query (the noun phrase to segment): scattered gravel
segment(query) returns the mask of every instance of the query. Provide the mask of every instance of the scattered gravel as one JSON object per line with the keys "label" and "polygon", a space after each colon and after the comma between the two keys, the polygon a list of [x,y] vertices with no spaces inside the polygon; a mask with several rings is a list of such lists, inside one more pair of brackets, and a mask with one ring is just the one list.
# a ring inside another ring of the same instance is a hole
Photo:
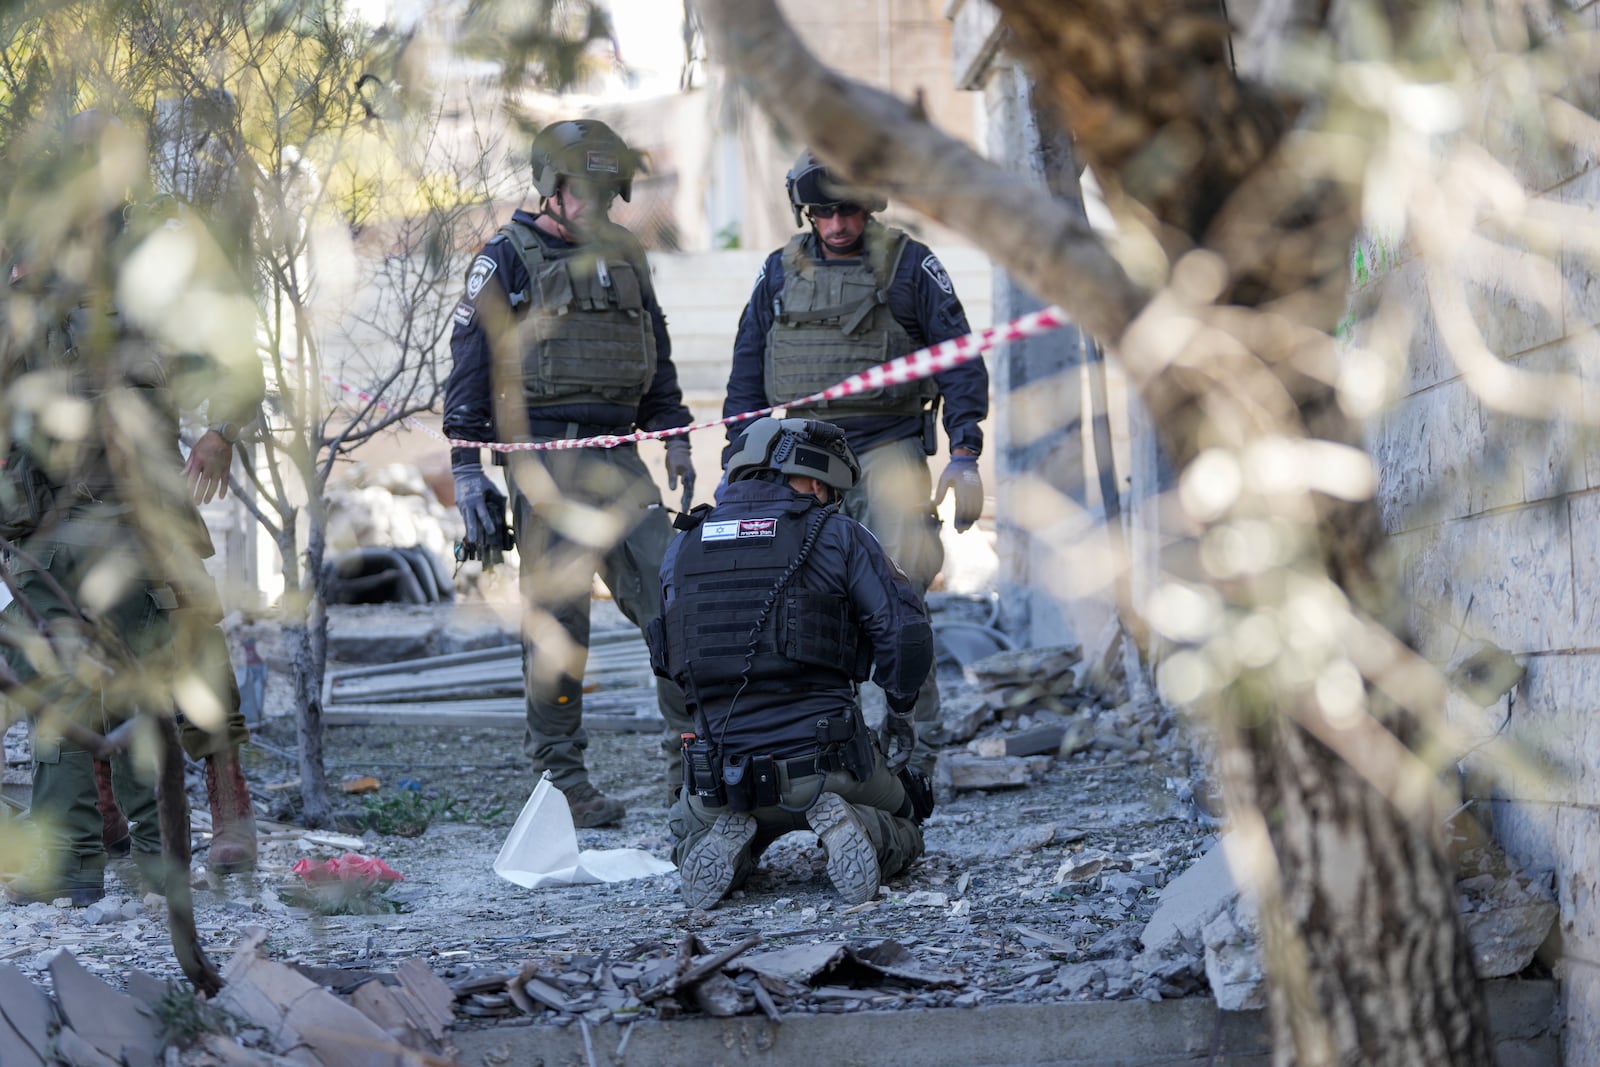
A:
{"label": "scattered gravel", "polygon": [[[810,834],[791,834],[772,845],[748,886],[708,913],[682,905],[676,873],[636,882],[529,891],[496,878],[490,864],[534,783],[516,732],[506,730],[337,726],[327,736],[330,781],[369,775],[383,784],[376,798],[394,797],[403,777],[428,797],[456,801],[452,812],[413,838],[363,833],[357,851],[381,858],[405,877],[387,896],[405,909],[398,913],[324,916],[285,902],[296,860],[341,855],[339,840],[264,819],[258,871],[218,880],[205,869],[204,834],[196,834],[195,897],[202,941],[220,962],[248,926],[264,926],[273,958],[314,966],[387,971],[406,958],[419,958],[451,983],[479,974],[564,973],[595,959],[621,959],[650,942],[673,947],[691,932],[713,953],[758,933],[764,949],[819,942],[898,942],[919,968],[959,978],[951,988],[901,988],[875,999],[812,998],[801,1011],[1187,994],[1198,988],[1192,974],[1153,974],[1130,963],[1160,887],[1202,853],[1215,837],[1167,787],[1188,777],[1176,730],[1154,730],[1136,762],[1113,747],[1091,745],[1065,757],[1048,757],[1024,788],[945,794],[926,826],[927,854],[865,905],[843,907],[828,882],[822,852]],[[105,906],[76,912],[45,905],[0,907],[0,955],[46,986],[51,954],[67,948],[92,972],[116,984],[129,967],[177,978],[159,897],[138,898],[131,871],[118,867]],[[653,735],[598,734],[591,738],[589,761],[596,784],[629,807],[620,828],[578,831],[580,848],[637,848],[668,858],[664,759]],[[260,729],[245,758],[258,809],[288,816],[294,796],[293,723],[280,713]],[[1081,704],[1076,710],[1057,701],[1050,713],[1082,724],[1093,737],[1099,721],[1124,713]],[[950,672],[945,691],[957,703],[981,698],[974,683]],[[7,733],[7,763],[25,758],[17,729]],[[1026,711],[1010,715],[1013,732],[1033,725]],[[203,786],[190,774],[196,810],[204,811]],[[341,798],[348,816],[362,812],[360,798]],[[537,1020],[562,1025],[562,1013],[550,1008]],[[267,706],[283,702],[275,682]]]}

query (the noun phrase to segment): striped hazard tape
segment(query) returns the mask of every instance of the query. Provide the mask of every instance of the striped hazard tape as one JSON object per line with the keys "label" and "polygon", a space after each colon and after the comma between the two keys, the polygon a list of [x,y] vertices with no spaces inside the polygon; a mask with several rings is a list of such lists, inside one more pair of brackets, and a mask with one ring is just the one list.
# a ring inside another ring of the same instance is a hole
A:
{"label": "striped hazard tape", "polygon": [[[918,381],[968,362],[997,345],[1043,334],[1067,324],[1070,320],[1059,306],[1051,306],[998,325],[935,344],[850,376],[824,390],[785,403],[670,429],[537,442],[487,442],[453,439],[410,417],[403,421],[454,448],[488,449],[503,452],[606,448],[649,440],[659,440],[762,417],[782,408],[800,407],[854,395],[871,390]],[[379,399],[324,374],[323,378],[336,388],[384,411],[390,410]]]}

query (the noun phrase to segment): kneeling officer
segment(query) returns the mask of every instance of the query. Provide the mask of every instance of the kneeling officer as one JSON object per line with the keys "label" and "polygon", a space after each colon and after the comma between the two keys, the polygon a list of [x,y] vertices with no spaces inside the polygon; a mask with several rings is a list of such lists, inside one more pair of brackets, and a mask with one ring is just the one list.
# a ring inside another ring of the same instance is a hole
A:
{"label": "kneeling officer", "polygon": [[[753,422],[729,460],[717,507],[695,509],[661,564],[665,611],[650,633],[655,670],[683,685],[697,732],[684,738],[685,788],[669,815],[685,900],[692,907],[710,908],[747,878],[764,848],[784,833],[811,828],[826,848],[828,876],[848,904],[871,900],[881,883],[913,862],[923,851],[920,817],[901,775],[915,747],[914,700],[933,663],[932,633],[919,593],[865,528],[839,511],[839,500],[859,479],[859,466],[840,429],[826,421],[764,418]],[[864,727],[857,686],[870,675],[887,694],[889,710],[881,739]]]}

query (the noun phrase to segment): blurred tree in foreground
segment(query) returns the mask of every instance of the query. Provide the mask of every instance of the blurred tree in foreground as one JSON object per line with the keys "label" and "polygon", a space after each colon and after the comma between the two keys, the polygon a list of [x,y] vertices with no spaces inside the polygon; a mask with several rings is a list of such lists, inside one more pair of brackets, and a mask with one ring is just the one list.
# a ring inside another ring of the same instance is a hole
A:
{"label": "blurred tree in foreground", "polygon": [[[1072,130],[1078,160],[1093,170],[1116,220],[1114,234],[1094,233],[1073,206],[991,164],[928,124],[916,107],[838,76],[804,50],[771,0],[697,0],[711,54],[785,127],[855,179],[966,234],[1018,280],[1102,339],[1138,392],[1179,475],[1176,496],[1192,547],[1132,610],[1168,643],[1159,671],[1166,698],[1203,714],[1218,738],[1220,772],[1239,844],[1234,866],[1261,890],[1278,1063],[1489,1064],[1484,1014],[1457,908],[1442,824],[1456,803],[1439,781],[1460,750],[1443,721],[1444,685],[1409,642],[1358,420],[1379,410],[1401,376],[1419,309],[1385,301],[1348,313],[1352,243],[1362,228],[1424,260],[1429,315],[1469,381],[1494,384],[1492,404],[1529,414],[1573,411],[1572,382],[1519,375],[1490,355],[1465,294],[1491,267],[1469,249],[1549,248],[1555,226],[1594,228],[1590,209],[1534,201],[1504,159],[1580,150],[1594,128],[1594,35],[1586,16],[1558,3],[1266,3],[1236,38],[1216,0],[996,0],[1008,48],[1032,72],[1034,104]],[[1493,282],[1515,293],[1527,282],[1508,275]]]}
{"label": "blurred tree in foreground", "polygon": [[[322,494],[337,462],[375,435],[435,403],[439,387],[434,357],[449,328],[455,291],[486,219],[480,208],[508,191],[507,151],[482,100],[448,100],[432,80],[434,52],[413,29],[366,25],[342,4],[325,0],[261,4],[245,0],[81,3],[36,0],[8,6],[0,21],[0,154],[11,169],[48,142],[61,117],[89,107],[104,109],[184,150],[156,161],[156,187],[181,201],[205,194],[181,160],[208,159],[230,175],[232,200],[214,215],[213,229],[249,288],[256,311],[247,333],[266,371],[270,395],[265,425],[245,437],[256,444],[234,468],[242,501],[277,545],[284,575],[283,618],[295,676],[304,821],[323,824],[332,810],[323,767],[320,698],[326,660],[326,618],[322,582],[327,516]],[[586,43],[606,27],[585,2],[547,0],[531,7],[480,2],[468,8],[463,47],[483,51],[517,42],[527,77],[560,82],[584,69]],[[71,203],[12,203],[11,211],[61,214]],[[219,112],[234,134],[218,135]]]}

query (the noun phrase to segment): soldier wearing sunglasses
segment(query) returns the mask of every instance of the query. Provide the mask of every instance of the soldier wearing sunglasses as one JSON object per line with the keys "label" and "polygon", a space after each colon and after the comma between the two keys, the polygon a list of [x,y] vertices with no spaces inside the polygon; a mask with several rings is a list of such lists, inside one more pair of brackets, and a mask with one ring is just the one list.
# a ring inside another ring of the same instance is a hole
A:
{"label": "soldier wearing sunglasses", "polygon": [[[840,182],[808,149],[787,173],[787,191],[797,226],[810,226],[766,259],[739,324],[723,413],[730,415],[806,396],[879,363],[970,331],[947,271],[927,246],[872,218],[888,204]],[[956,530],[965,531],[979,519],[985,497],[976,462],[984,441],[980,424],[988,411],[988,376],[983,362],[976,360],[925,380],[786,411],[789,416],[827,420],[841,427],[862,468],[860,482],[844,497],[843,510],[868,528],[923,594],[939,572],[944,558],[935,506],[954,490]],[[918,744],[910,769],[930,775],[936,756],[928,738],[940,712],[937,686],[931,671],[917,699]],[[950,460],[934,489],[927,458],[936,452],[940,401]],[[730,444],[743,425],[729,427]]]}

